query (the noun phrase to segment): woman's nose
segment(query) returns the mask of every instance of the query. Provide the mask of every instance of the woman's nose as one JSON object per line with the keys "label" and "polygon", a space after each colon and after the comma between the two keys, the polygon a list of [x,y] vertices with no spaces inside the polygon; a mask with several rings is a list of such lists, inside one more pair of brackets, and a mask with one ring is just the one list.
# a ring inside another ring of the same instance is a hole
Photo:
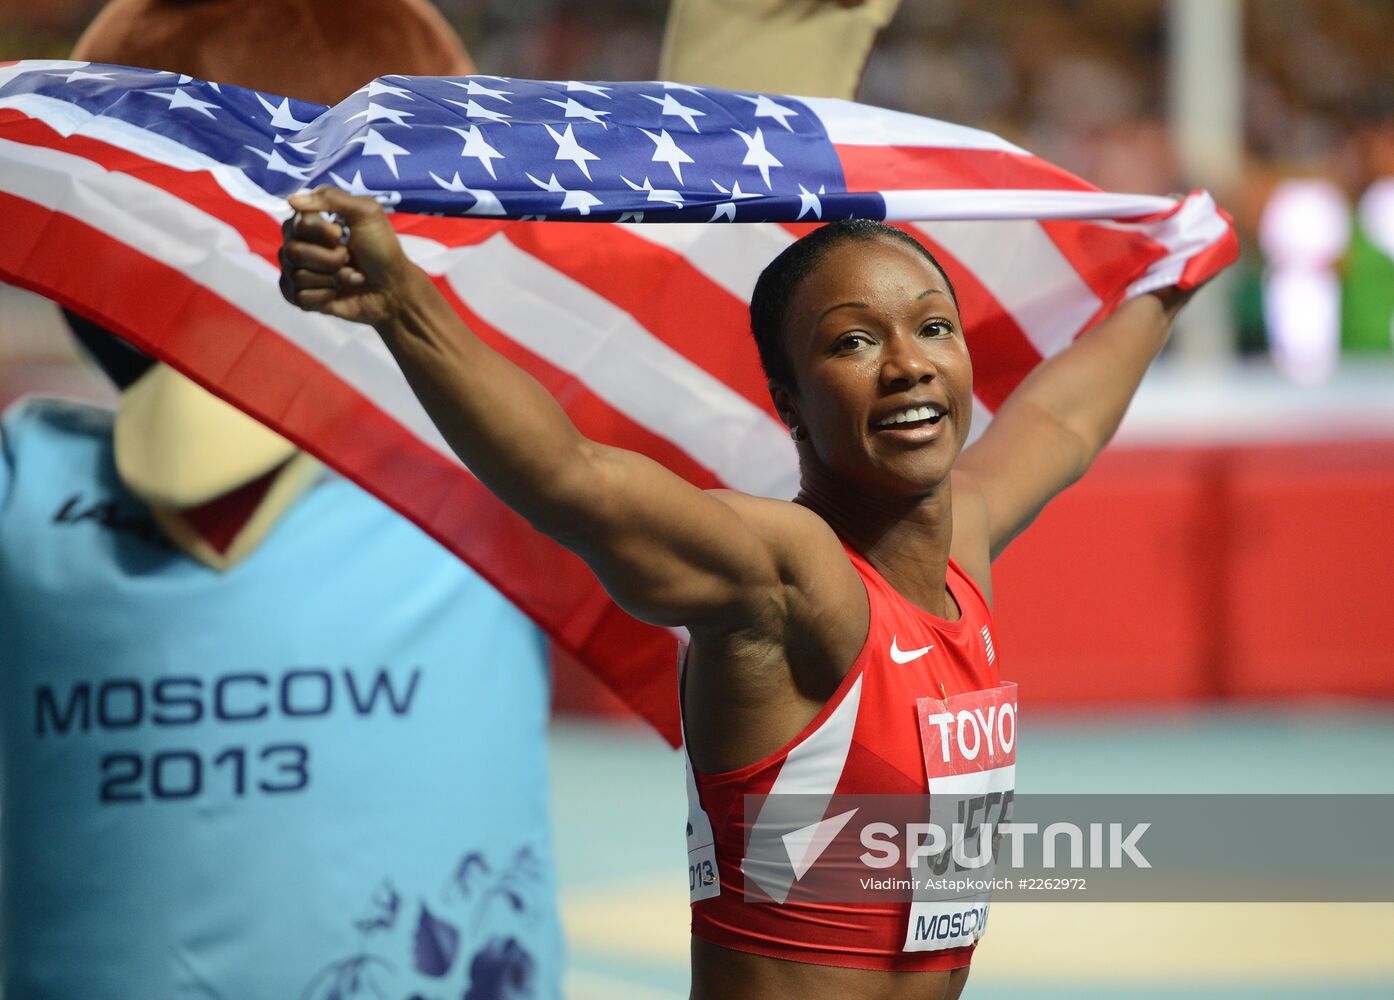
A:
{"label": "woman's nose", "polygon": [[884,384],[891,386],[897,383],[915,384],[932,379],[937,373],[937,369],[915,337],[894,336],[887,341],[881,358],[881,377]]}

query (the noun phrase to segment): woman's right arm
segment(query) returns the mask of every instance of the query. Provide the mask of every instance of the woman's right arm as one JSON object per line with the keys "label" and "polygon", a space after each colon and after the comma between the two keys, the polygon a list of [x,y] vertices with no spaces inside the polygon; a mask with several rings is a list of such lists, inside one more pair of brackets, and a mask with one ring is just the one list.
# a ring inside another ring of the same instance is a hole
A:
{"label": "woman's right arm", "polygon": [[[643,456],[586,439],[541,384],[476,338],[423,272],[406,258],[384,213],[376,203],[329,187],[291,197],[297,214],[286,223],[281,254],[283,296],[300,307],[375,326],[427,412],[460,459],[502,501],[585,560],[614,599],[631,614],[652,623],[729,631],[779,619],[788,571],[783,554],[800,552],[785,535],[797,531],[802,512],[792,504],[787,515],[761,500],[706,493]],[[338,213],[351,227],[348,246],[339,246],[341,228],[320,213]]]}

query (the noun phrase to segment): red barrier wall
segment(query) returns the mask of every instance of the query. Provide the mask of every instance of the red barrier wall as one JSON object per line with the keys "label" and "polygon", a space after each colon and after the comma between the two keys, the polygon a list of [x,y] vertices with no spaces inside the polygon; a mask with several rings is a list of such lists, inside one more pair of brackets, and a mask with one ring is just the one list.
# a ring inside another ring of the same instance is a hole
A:
{"label": "red barrier wall", "polygon": [[1293,695],[1317,691],[1361,696],[1394,697],[1394,445],[1345,445],[1322,448],[1249,450],[1235,457],[1230,488],[1232,538],[1232,592],[1228,626],[1235,650],[1226,677],[1234,693],[1248,696]]}
{"label": "red barrier wall", "polygon": [[1206,661],[1213,622],[1215,567],[1199,558],[1215,525],[1209,513],[1203,456],[1184,452],[1118,452],[1102,456],[1084,480],[1055,500],[993,566],[994,611],[1004,671],[1021,685],[1023,700],[1074,703],[1105,701],[1184,701],[1207,695]]}
{"label": "red barrier wall", "polygon": [[[1083,480],[1054,501],[993,567],[998,643],[1007,676],[1021,683],[1022,697],[1035,704],[1178,703],[1209,699],[1342,696],[1394,698],[1394,440],[1217,447],[1108,450]],[[558,664],[557,707],[610,714],[617,704],[565,663]]]}

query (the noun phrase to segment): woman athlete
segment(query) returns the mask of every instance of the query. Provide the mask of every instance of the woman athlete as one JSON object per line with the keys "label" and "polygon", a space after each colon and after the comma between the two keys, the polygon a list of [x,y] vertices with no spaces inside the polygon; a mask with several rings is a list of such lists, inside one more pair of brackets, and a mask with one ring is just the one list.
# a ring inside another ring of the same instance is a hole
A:
{"label": "woman athlete", "polygon": [[[924,759],[898,762],[895,754],[919,752],[914,695],[955,694],[996,684],[990,642],[960,632],[989,622],[990,563],[1053,496],[1080,477],[1111,436],[1187,294],[1173,290],[1136,297],[1030,374],[1003,405],[982,437],[966,451],[972,402],[972,368],[952,285],[929,253],[905,233],[871,222],[830,223],[793,244],[763,272],[752,302],[752,320],[774,405],[797,443],[802,486],[794,502],[696,488],[646,457],[586,439],[539,383],[479,341],[417,266],[408,261],[378,204],[330,187],[293,196],[281,254],[283,295],[299,307],[374,326],[446,440],[479,480],[538,529],[580,555],[623,609],[648,623],[686,627],[692,634],[682,690],[688,752],[704,802],[782,764],[825,728],[856,687],[860,708],[905,677],[923,676],[922,688],[843,748],[849,772],[859,745],[886,740],[875,761],[892,785],[907,773],[924,777]],[[905,906],[895,927],[873,926],[851,910],[828,919],[771,904],[744,903],[728,883],[721,898],[694,903],[693,997],[726,1000],[956,998],[966,982],[971,947],[901,955]],[[723,883],[738,882],[740,872],[729,812],[712,816]],[[944,646],[960,660],[936,662],[924,647]],[[892,634],[887,622],[912,622],[922,632]],[[351,227],[347,246],[339,246],[342,228],[323,213],[334,213]],[[876,779],[854,791],[904,791]]]}

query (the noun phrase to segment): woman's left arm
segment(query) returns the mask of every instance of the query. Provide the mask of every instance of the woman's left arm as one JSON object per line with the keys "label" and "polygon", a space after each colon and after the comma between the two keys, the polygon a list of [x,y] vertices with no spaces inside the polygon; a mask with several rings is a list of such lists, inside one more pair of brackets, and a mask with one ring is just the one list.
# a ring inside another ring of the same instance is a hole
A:
{"label": "woman's left arm", "polygon": [[1037,366],[1007,398],[980,439],[962,453],[955,467],[955,502],[970,501],[980,511],[992,560],[1035,518],[1048,501],[1081,477],[1115,432],[1147,368],[1166,343],[1175,317],[1192,293],[1173,288],[1133,298],[1063,350]]}

